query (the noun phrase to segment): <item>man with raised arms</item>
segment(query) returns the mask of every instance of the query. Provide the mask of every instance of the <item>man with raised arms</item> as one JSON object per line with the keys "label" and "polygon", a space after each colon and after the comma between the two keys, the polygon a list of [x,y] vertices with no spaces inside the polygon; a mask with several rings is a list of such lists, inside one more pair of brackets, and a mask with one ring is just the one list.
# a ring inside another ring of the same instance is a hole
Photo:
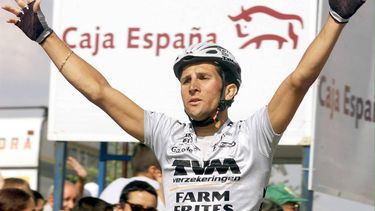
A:
{"label": "man with raised arms", "polygon": [[328,58],[342,30],[351,17],[364,2],[364,0],[329,0],[331,11],[320,32],[309,46],[296,68],[286,77],[268,103],[253,114],[241,121],[233,122],[228,118],[228,110],[241,85],[241,68],[231,53],[219,45],[211,43],[200,43],[190,46],[176,59],[173,69],[179,81],[184,109],[191,123],[182,123],[161,113],[145,110],[109,84],[102,74],[72,51],[48,26],[39,6],[40,2],[16,0],[19,7],[6,5],[2,8],[17,16],[7,21],[16,25],[31,39],[39,43],[66,79],[88,99],[102,109],[124,130],[153,149],[162,167],[167,210],[181,211],[224,210],[259,210],[270,173],[273,153],[282,134],[292,119],[299,105],[309,88],[317,78]]}

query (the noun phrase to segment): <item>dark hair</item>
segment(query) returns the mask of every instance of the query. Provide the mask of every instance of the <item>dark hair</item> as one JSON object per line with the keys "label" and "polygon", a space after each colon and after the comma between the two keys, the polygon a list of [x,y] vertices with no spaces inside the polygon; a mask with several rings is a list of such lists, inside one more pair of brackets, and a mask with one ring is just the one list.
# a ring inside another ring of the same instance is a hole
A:
{"label": "dark hair", "polygon": [[41,194],[41,193],[35,190],[32,190],[33,196],[35,202],[40,199],[42,199],[44,202],[44,198]]}
{"label": "dark hair", "polygon": [[283,211],[283,209],[280,205],[273,201],[269,199],[263,199],[263,200],[260,211]]}
{"label": "dark hair", "polygon": [[145,191],[155,196],[156,199],[157,197],[157,193],[155,189],[148,183],[143,181],[136,180],[127,184],[122,190],[120,198],[120,202],[121,206],[125,206],[123,205],[128,201],[129,197],[129,193],[137,191]]}
{"label": "dark hair", "polygon": [[6,188],[0,190],[0,210],[3,211],[17,211],[26,209],[29,202],[32,197],[30,194],[25,191],[21,189],[15,188]]}
{"label": "dark hair", "polygon": [[154,166],[160,170],[161,170],[160,164],[159,163],[154,153],[149,147],[144,144],[139,143],[135,145],[131,162],[131,165],[134,172],[134,174],[143,173],[141,172],[146,172],[150,166]]}
{"label": "dark hair", "polygon": [[101,199],[93,197],[83,197],[85,198],[81,198],[75,206],[72,211],[113,211],[113,208],[114,206]]}

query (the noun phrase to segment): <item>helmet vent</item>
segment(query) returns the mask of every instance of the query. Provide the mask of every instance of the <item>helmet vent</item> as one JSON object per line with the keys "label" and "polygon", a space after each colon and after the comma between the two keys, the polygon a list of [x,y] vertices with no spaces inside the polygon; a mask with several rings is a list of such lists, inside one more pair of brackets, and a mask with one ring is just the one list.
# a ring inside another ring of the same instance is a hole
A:
{"label": "helmet vent", "polygon": [[188,61],[195,58],[193,57],[195,56],[185,56],[187,57],[183,58],[184,61]]}
{"label": "helmet vent", "polygon": [[215,50],[210,50],[205,53],[209,54],[215,54],[219,53]]}

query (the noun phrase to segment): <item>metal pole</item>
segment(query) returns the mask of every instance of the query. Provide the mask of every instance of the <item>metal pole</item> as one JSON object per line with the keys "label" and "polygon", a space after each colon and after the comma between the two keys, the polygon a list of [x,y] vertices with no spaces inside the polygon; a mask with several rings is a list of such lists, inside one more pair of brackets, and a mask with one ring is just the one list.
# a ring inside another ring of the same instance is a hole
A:
{"label": "metal pole", "polygon": [[63,202],[64,184],[65,178],[66,164],[65,166],[67,154],[67,142],[57,141],[55,144],[55,165],[54,178],[53,207],[53,211],[57,211],[61,210]]}
{"label": "metal pole", "polygon": [[106,142],[101,142],[100,145],[100,149],[99,164],[99,168],[98,183],[99,189],[98,193],[100,194],[104,189],[105,185],[106,167],[107,153],[108,147],[108,143]]}
{"label": "metal pole", "polygon": [[101,142],[100,145],[99,165],[99,169],[98,182],[99,189],[98,194],[99,194],[103,191],[105,186],[106,168],[106,162],[110,160],[123,161],[127,161],[131,160],[131,157],[127,155],[118,155],[108,154],[108,142]]}
{"label": "metal pole", "polygon": [[302,197],[308,200],[306,201],[308,202],[303,202],[301,208],[302,211],[312,211],[313,205],[313,191],[312,191],[308,189],[309,171],[310,150],[310,146],[304,146],[303,149],[303,170],[302,189]]}
{"label": "metal pole", "polygon": [[[122,176],[126,178],[127,178],[129,173],[128,170],[128,161],[126,160],[122,162]],[[127,142],[123,143],[123,153],[124,155],[128,155],[129,149],[129,144],[130,143]]]}

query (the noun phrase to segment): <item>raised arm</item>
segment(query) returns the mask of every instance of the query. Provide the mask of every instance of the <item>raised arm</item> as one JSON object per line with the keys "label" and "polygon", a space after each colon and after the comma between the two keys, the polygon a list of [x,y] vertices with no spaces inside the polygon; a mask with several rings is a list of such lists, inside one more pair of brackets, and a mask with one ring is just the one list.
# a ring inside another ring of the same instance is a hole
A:
{"label": "raised arm", "polygon": [[40,0],[32,1],[27,4],[20,0],[16,0],[18,6],[23,10],[7,5],[1,7],[19,17],[20,20],[16,19],[11,19],[7,22],[13,23],[19,27],[29,38],[39,43],[62,74],[67,80],[71,84],[89,100],[98,106],[103,110],[122,128],[131,135],[141,141],[143,141],[144,133],[144,110],[123,94],[110,86],[106,79],[93,67],[73,52],[47,25],[40,9]]}
{"label": "raised arm", "polygon": [[67,159],[67,165],[71,168],[72,168],[78,178],[78,179],[74,184],[76,188],[79,193],[80,197],[83,195],[85,182],[86,182],[87,175],[88,175],[86,170],[84,166],[81,165],[74,157],[70,156],[68,156]]}
{"label": "raised arm", "polygon": [[364,0],[330,0],[329,2],[331,7],[330,16],[329,16],[320,32],[307,49],[297,67],[281,84],[272,98],[268,105],[268,112],[272,126],[275,132],[280,133],[284,132],[294,115],[302,100],[309,88],[318,77],[330,54],[342,30],[349,19],[364,2]]}

